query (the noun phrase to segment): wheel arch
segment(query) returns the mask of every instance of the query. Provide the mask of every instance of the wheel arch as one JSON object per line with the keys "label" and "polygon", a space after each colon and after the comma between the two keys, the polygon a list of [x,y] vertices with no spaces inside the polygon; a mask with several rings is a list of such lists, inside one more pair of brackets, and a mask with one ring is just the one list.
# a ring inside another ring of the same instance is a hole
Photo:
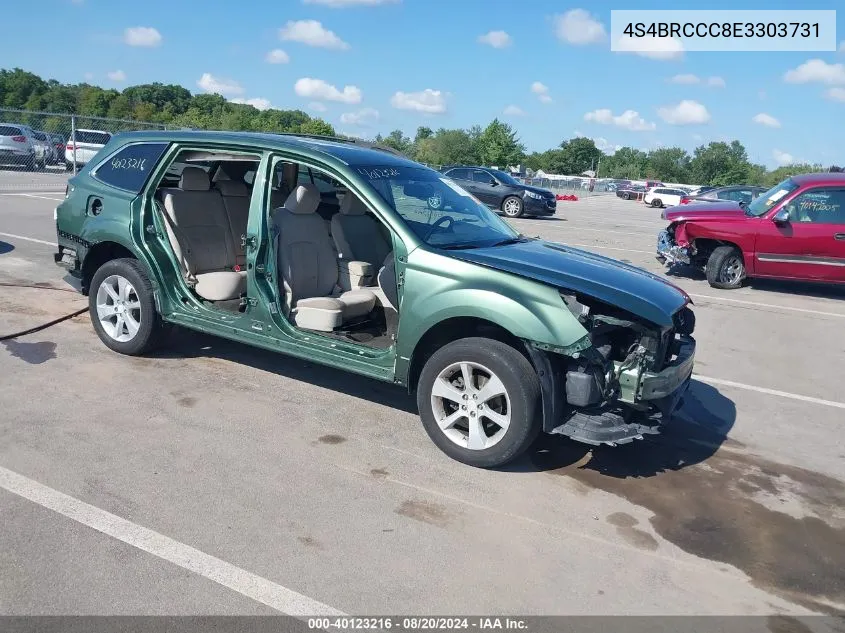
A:
{"label": "wheel arch", "polygon": [[[116,259],[125,258],[138,259],[135,253],[128,247],[124,244],[113,240],[107,240],[91,245],[88,249],[82,262],[81,271],[81,282],[83,294],[87,295],[90,289],[91,280],[98,269],[107,262]],[[146,271],[146,264],[144,268]]]}

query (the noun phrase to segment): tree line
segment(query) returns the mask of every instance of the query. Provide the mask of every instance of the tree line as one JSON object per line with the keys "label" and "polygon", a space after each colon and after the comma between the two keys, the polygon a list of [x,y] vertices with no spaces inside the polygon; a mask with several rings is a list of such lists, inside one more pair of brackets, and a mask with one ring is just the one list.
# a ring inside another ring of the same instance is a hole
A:
{"label": "tree line", "polygon": [[[804,164],[786,165],[771,171],[750,161],[742,142],[712,142],[695,148],[691,154],[681,147],[662,147],[647,151],[625,146],[610,155],[602,152],[591,139],[582,137],[564,140],[556,147],[540,152],[527,153],[515,130],[506,123],[495,119],[485,127],[475,126],[465,129],[419,127],[413,139],[398,130],[369,139],[391,147],[420,162],[435,166],[458,164],[478,164],[502,168],[519,165],[531,170],[553,174],[578,175],[592,169],[598,176],[625,179],[658,179],[666,182],[720,185],[735,184],[773,185],[791,174],[815,171],[840,171],[838,167]],[[0,107],[53,113],[126,120],[131,123],[109,125],[110,132],[133,127],[132,122],[147,122],[170,127],[326,135],[336,135],[333,125],[300,110],[258,109],[251,105],[232,102],[217,94],[193,94],[182,86],[158,83],[131,86],[122,90],[106,89],[86,83],[64,84],[17,68],[0,71]],[[66,131],[67,121],[58,117],[24,115],[20,121],[48,131]]]}

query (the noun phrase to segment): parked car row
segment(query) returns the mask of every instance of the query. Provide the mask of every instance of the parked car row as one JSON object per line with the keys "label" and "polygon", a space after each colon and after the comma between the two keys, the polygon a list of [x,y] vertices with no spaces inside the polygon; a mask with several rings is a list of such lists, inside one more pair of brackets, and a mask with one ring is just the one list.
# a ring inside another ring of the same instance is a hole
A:
{"label": "parked car row", "polygon": [[111,133],[99,130],[77,129],[74,137],[67,139],[61,135],[32,129],[29,125],[14,123],[0,123],[0,164],[15,165],[30,169],[43,169],[48,166],[64,164],[67,170],[72,170],[75,162],[78,168],[88,163],[111,138]]}

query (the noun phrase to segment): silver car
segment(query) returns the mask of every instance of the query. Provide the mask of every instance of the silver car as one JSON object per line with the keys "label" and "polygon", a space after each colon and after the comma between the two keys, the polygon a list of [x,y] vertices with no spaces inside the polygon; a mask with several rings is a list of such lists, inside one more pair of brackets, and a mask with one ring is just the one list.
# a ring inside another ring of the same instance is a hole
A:
{"label": "silver car", "polygon": [[32,130],[26,125],[11,123],[0,123],[0,164],[8,164],[19,165],[34,169],[36,165],[36,154],[35,141]]}
{"label": "silver car", "polygon": [[36,157],[36,166],[43,169],[47,164],[51,164],[55,163],[55,148],[48,134],[41,131],[33,131],[33,136],[35,141]]}

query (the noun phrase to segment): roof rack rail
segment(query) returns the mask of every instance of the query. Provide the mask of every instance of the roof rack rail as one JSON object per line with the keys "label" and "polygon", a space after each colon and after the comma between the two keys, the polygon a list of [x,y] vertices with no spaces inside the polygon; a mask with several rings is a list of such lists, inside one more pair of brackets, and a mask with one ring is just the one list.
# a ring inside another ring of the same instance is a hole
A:
{"label": "roof rack rail", "polygon": [[395,155],[405,157],[402,153],[391,147],[361,139],[345,137],[300,133],[294,133],[284,132],[279,135],[286,136],[319,140],[325,140],[356,145],[367,148],[380,150]]}

